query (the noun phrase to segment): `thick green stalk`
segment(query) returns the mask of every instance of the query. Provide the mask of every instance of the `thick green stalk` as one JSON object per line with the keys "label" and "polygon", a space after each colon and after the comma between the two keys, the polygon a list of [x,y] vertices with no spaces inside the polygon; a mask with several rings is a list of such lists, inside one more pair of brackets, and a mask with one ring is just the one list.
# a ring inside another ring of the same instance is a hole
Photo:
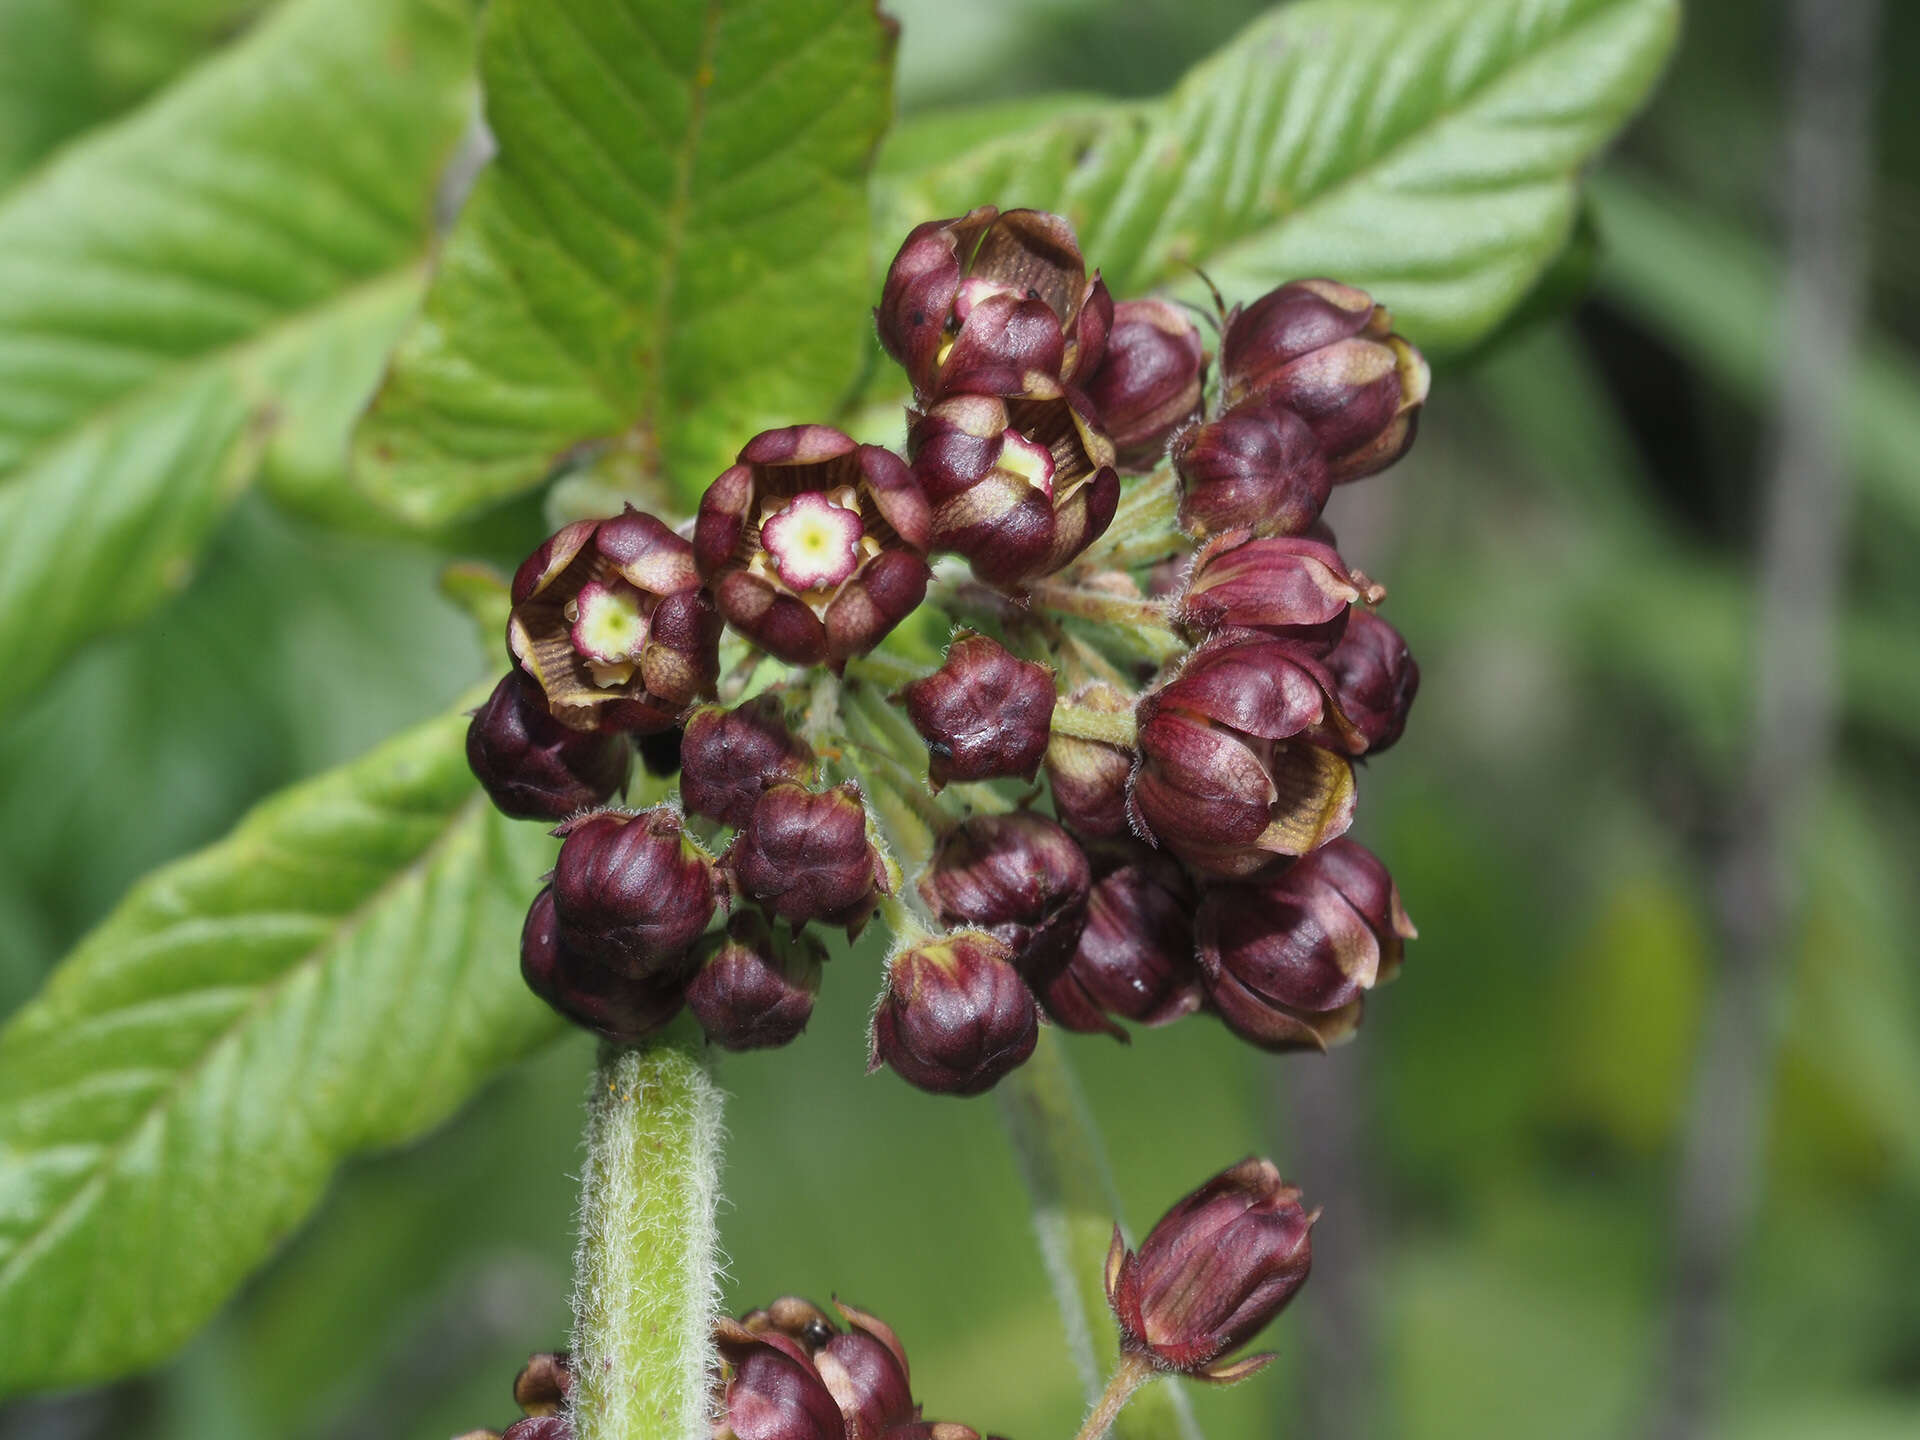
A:
{"label": "thick green stalk", "polygon": [[[1116,1220],[1122,1219],[1104,1148],[1057,1031],[1045,1028],[1031,1059],[998,1086],[1002,1116],[1029,1194],[1040,1250],[1066,1328],[1068,1345],[1090,1406],[1099,1403],[1105,1382],[1119,1363],[1118,1333],[1104,1293],[1105,1264]],[[1201,1440],[1186,1398],[1177,1385],[1146,1386],[1114,1419],[1112,1433],[1120,1440]]]}
{"label": "thick green stalk", "polygon": [[710,1433],[708,1383],[712,1328],[718,1304],[716,1211],[722,1138],[721,1096],[686,1038],[669,1038],[641,1050],[603,1049],[589,1098],[579,1237],[575,1261],[573,1427],[577,1440],[701,1440]]}

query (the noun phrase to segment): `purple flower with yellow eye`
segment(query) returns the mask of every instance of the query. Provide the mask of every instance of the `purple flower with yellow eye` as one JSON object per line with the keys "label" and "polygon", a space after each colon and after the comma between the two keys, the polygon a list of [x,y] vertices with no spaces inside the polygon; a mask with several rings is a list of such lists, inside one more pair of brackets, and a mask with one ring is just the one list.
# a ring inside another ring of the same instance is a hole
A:
{"label": "purple flower with yellow eye", "polygon": [[932,524],[926,498],[906,463],[881,446],[861,445],[831,426],[805,425],[761,433],[744,447],[737,462],[714,481],[702,498],[694,536],[694,556],[724,618],[743,636],[788,664],[837,666],[870,649],[922,601],[930,574],[924,555]]}

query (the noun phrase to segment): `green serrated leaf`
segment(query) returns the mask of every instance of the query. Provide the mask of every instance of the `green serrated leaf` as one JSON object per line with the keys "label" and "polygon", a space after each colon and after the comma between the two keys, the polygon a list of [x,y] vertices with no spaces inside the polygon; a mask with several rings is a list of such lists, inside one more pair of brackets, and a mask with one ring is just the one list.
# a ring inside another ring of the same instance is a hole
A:
{"label": "green serrated leaf", "polygon": [[0,654],[0,707],[31,689],[87,636],[138,617],[183,582],[228,501],[264,461],[282,492],[303,498],[340,478],[348,419],[374,383],[383,350],[417,291],[436,177],[467,115],[471,28],[459,0],[296,0],[130,118],[69,149],[0,202]]}
{"label": "green serrated leaf", "polygon": [[[1077,100],[1030,129],[929,117],[898,138],[920,167],[883,157],[876,187],[879,242],[887,252],[914,222],[986,202],[1054,209],[1074,221],[1085,252],[1120,296],[1191,279],[1191,266],[1204,266],[1228,295],[1253,295],[1291,277],[1326,273],[1369,289],[1394,309],[1400,328],[1434,354],[1462,351],[1484,337],[1532,290],[1572,234],[1578,212],[1578,173],[1643,100],[1674,41],[1678,0],[1310,0],[1268,15],[1156,102],[1101,105]],[[995,137],[939,155],[938,126]]]}
{"label": "green serrated leaf", "polygon": [[309,1212],[343,1159],[416,1136],[451,1114],[491,1074],[554,1032],[556,1021],[526,992],[513,957],[525,903],[554,849],[540,829],[500,818],[477,791],[465,766],[462,715],[433,721],[262,805],[223,842],[152,874],[58,968],[43,990],[0,1031],[0,1335],[0,1394],[98,1380],[154,1362],[182,1343]]}
{"label": "green serrated leaf", "polygon": [[853,379],[871,322],[865,174],[889,115],[892,30],[869,0],[495,0],[481,42],[487,116],[500,148],[445,245],[422,317],[403,342],[355,448],[358,482],[375,500],[415,523],[440,523],[537,485],[585,442],[629,453],[636,468],[691,501],[757,428],[823,417]]}

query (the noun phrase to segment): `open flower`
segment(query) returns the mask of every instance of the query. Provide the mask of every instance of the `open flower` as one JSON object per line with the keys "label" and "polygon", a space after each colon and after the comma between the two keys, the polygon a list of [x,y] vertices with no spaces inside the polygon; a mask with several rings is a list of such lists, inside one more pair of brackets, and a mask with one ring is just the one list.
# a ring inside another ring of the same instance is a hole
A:
{"label": "open flower", "polygon": [[520,667],[540,685],[554,717],[576,730],[624,730],[643,735],[673,729],[690,703],[711,692],[718,670],[719,617],[700,582],[691,547],[657,518],[628,506],[620,517],[571,523],[544,542],[520,567],[513,580],[507,642]]}
{"label": "open flower", "polygon": [[716,479],[701,499],[693,543],[694,557],[726,622],[754,643],[790,665],[840,664],[870,649],[922,601],[930,573],[924,556],[931,523],[926,499],[905,463],[881,446],[861,445],[831,426],[803,425],[760,433],[740,451],[739,461]]}

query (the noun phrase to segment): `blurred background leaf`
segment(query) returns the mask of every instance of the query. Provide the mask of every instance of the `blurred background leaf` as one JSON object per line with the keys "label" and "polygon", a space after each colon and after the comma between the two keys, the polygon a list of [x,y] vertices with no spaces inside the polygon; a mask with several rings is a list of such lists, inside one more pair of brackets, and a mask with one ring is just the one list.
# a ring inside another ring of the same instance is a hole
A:
{"label": "blurred background leaf", "polygon": [[0,654],[0,707],[18,701],[97,632],[132,622],[188,582],[212,528],[265,456],[286,476],[312,476],[315,454],[344,456],[344,421],[367,392],[384,347],[410,299],[431,218],[434,186],[469,104],[468,25],[462,0],[297,0],[136,113],[71,147],[0,200]]}

